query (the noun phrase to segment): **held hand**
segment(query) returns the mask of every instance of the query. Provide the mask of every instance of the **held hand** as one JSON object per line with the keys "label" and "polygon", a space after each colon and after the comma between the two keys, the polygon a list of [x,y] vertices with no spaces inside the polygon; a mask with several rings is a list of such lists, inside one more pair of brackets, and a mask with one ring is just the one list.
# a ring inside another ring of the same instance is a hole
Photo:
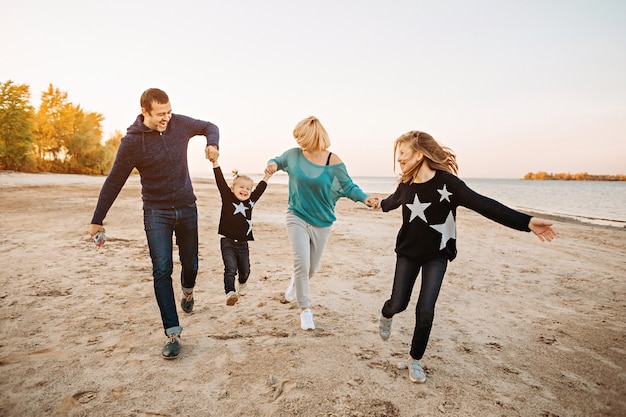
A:
{"label": "held hand", "polygon": [[380,207],[380,201],[378,197],[369,197],[365,200],[365,204],[373,209],[379,209]]}
{"label": "held hand", "polygon": [[218,161],[217,160],[219,156],[219,152],[216,146],[212,145],[207,145],[205,149],[205,153],[206,159],[207,159],[212,162]]}
{"label": "held hand", "polygon": [[273,174],[268,174],[266,171],[264,174],[263,181],[265,181],[267,183]]}
{"label": "held hand", "polygon": [[90,224],[88,228],[88,232],[91,238],[93,238],[94,235],[99,232],[104,232],[105,230],[103,226],[102,225],[94,224]]}
{"label": "held hand", "polygon": [[528,226],[531,231],[538,237],[540,241],[544,242],[545,241],[550,242],[556,237],[556,233],[552,228],[552,223],[544,219],[532,217],[530,221]]}
{"label": "held hand", "polygon": [[277,164],[274,162],[272,162],[267,165],[264,172],[267,175],[273,175],[277,170]]}

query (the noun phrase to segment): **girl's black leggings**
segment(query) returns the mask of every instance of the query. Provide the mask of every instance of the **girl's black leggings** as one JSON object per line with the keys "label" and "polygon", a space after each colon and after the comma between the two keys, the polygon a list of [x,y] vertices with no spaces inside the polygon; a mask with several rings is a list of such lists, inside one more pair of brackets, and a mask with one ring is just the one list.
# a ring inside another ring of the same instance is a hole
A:
{"label": "girl's black leggings", "polygon": [[421,359],[425,351],[430,334],[434,317],[435,306],[448,263],[447,259],[440,257],[420,262],[398,255],[397,259],[391,298],[385,302],[382,311],[382,315],[387,318],[391,318],[396,314],[405,310],[409,304],[413,288],[420,270],[422,270],[421,287],[415,313],[416,319],[410,354],[413,359]]}

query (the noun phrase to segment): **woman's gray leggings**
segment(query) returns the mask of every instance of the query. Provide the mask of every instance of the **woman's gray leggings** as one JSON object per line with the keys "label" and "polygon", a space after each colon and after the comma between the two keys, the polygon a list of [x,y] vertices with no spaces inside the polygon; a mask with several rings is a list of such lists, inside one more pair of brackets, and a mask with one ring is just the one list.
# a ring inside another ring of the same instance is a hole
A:
{"label": "woman's gray leggings", "polygon": [[302,308],[306,308],[311,306],[309,290],[309,278],[313,276],[319,269],[322,255],[331,233],[331,226],[325,227],[317,227],[307,223],[289,211],[286,218],[286,230],[291,243],[293,260],[293,272],[295,279],[295,285],[298,307]]}

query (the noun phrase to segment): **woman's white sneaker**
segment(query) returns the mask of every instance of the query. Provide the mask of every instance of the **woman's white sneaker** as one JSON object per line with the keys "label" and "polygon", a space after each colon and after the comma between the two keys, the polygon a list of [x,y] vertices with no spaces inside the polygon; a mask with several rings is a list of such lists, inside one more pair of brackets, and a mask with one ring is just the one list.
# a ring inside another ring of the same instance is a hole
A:
{"label": "woman's white sneaker", "polygon": [[315,325],[313,321],[313,317],[312,312],[310,309],[306,309],[301,312],[300,316],[301,320],[301,328],[304,330],[311,330],[315,329]]}

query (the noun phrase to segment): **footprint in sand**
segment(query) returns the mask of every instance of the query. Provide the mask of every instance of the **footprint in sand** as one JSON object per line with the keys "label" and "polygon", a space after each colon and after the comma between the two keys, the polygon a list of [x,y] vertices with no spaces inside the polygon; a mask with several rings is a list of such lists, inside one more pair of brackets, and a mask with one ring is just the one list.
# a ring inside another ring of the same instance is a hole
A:
{"label": "footprint in sand", "polygon": [[269,384],[274,391],[272,402],[277,401],[283,394],[287,394],[290,391],[296,386],[296,382],[290,380],[276,381],[274,377],[270,377]]}
{"label": "footprint in sand", "polygon": [[66,396],[57,406],[54,411],[52,415],[55,416],[59,416],[66,415],[73,409],[77,406],[92,401],[96,396],[96,391],[80,391],[73,394]]}

